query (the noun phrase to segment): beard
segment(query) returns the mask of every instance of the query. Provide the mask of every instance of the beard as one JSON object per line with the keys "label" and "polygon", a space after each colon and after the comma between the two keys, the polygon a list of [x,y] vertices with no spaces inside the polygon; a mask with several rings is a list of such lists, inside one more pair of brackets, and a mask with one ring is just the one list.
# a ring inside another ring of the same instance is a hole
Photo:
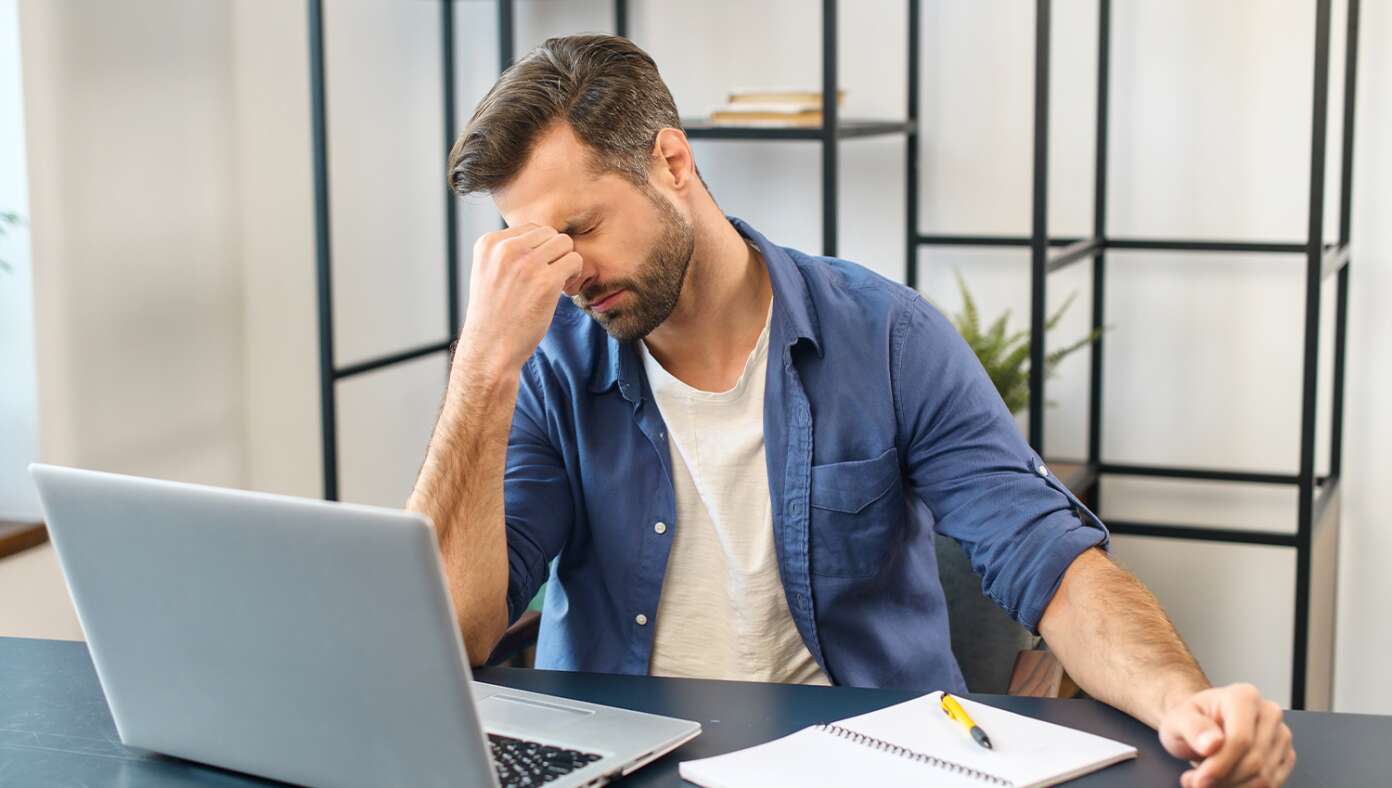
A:
{"label": "beard", "polygon": [[[623,280],[594,285],[572,297],[572,302],[585,311],[613,337],[622,342],[642,339],[664,322],[674,310],[680,295],[694,249],[694,228],[665,197],[648,187],[642,191],[658,211],[661,231],[655,244],[634,276]],[[596,313],[587,306],[619,290],[628,290],[627,303]]]}

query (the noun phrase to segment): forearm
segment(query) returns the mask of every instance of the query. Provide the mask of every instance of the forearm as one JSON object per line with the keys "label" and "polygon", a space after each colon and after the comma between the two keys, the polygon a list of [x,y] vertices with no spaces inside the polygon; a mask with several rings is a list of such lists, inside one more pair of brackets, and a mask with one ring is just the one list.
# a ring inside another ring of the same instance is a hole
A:
{"label": "forearm", "polygon": [[509,578],[504,520],[503,481],[509,433],[518,387],[519,371],[460,355],[454,363],[441,412],[422,468],[406,508],[428,515],[435,526],[447,578],[461,633],[472,664],[482,664],[507,626],[506,592]]}
{"label": "forearm", "polygon": [[1156,728],[1167,710],[1174,704],[1203,689],[1211,686],[1152,593],[1141,582],[1111,561],[1098,549],[1087,550],[1072,562],[1039,624],[1039,630],[1072,679],[1088,694],[1122,710]]}

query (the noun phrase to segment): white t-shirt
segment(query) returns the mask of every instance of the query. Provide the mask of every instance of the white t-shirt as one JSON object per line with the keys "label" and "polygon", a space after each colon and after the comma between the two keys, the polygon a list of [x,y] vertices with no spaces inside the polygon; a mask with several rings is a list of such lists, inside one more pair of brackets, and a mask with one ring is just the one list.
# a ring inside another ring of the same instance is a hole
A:
{"label": "white t-shirt", "polygon": [[667,534],[673,541],[655,619],[649,673],[657,675],[793,683],[830,684],[802,641],[790,615],[776,559],[763,430],[764,398],[770,324],[768,320],[734,388],[724,392],[701,392],[670,375],[639,342],[648,381],[668,430],[675,491],[676,522],[668,524]]}

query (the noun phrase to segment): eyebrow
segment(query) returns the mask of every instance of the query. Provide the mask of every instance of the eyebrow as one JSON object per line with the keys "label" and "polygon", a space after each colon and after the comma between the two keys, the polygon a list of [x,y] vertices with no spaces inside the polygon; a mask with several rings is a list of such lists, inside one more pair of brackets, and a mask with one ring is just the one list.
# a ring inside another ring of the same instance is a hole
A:
{"label": "eyebrow", "polygon": [[572,217],[566,221],[564,226],[558,231],[563,234],[570,234],[580,226],[589,223],[598,212],[592,208],[582,213]]}

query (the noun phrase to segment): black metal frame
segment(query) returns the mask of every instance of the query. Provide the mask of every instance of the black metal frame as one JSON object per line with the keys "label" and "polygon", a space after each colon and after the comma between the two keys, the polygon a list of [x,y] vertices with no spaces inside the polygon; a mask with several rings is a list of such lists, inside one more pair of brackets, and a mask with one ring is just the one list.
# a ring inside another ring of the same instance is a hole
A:
{"label": "black metal frame", "polygon": [[[447,190],[445,194],[447,321],[448,336],[444,339],[340,367],[335,365],[333,326],[332,271],[328,169],[327,103],[324,62],[323,0],[306,0],[308,15],[312,140],[315,187],[316,277],[318,316],[322,456],[325,500],[339,499],[336,384],[342,380],[437,353],[448,353],[461,325],[460,268],[457,238],[458,226],[458,202]],[[451,0],[440,2],[444,150],[447,155],[456,135],[455,108],[454,7]],[[505,23],[500,19],[500,25],[511,23],[510,14]]]}
{"label": "black metal frame", "polygon": [[[1339,237],[1337,243],[1323,243],[1323,226],[1331,0],[1316,0],[1315,51],[1308,227],[1305,243],[1119,238],[1107,237],[1106,218],[1111,0],[1099,0],[1099,24],[1094,209],[1094,227],[1090,238],[1049,238],[1047,232],[1050,0],[1036,0],[1033,196],[1032,231],[1030,237],[928,235],[917,232],[916,196],[918,176],[916,150],[909,150],[909,284],[917,285],[918,248],[925,246],[1028,246],[1031,253],[1031,353],[1029,443],[1042,454],[1044,427],[1044,328],[1047,275],[1091,256],[1093,263],[1092,328],[1105,325],[1106,250],[1253,252],[1303,255],[1306,263],[1300,456],[1297,474],[1108,463],[1101,458],[1103,342],[1100,338],[1091,350],[1088,458],[1079,491],[1098,503],[1102,477],[1113,475],[1297,486],[1298,495],[1297,529],[1290,533],[1111,520],[1108,527],[1116,534],[1295,548],[1296,575],[1291,707],[1305,708],[1312,681],[1321,682],[1321,697],[1328,698],[1333,671],[1314,677],[1309,676],[1311,648],[1332,652],[1333,627],[1329,627],[1327,642],[1310,642],[1311,596],[1318,589],[1329,599],[1336,581],[1337,561],[1330,559],[1325,577],[1312,576],[1317,537],[1334,528],[1326,549],[1336,556],[1338,522],[1325,517],[1338,492],[1341,470],[1354,107],[1356,77],[1359,0],[1348,0],[1343,117]],[[1315,417],[1322,282],[1336,273],[1337,277],[1330,473],[1326,476],[1315,475]],[[917,63],[917,25],[910,28],[910,63]],[[909,96],[910,123],[917,121],[917,95]],[[910,74],[911,90],[916,91],[915,71]],[[918,0],[909,0],[912,19]]]}
{"label": "black metal frame", "polygon": [[[446,275],[448,291],[448,338],[337,368],[334,358],[327,122],[324,67],[323,0],[306,0],[309,14],[310,79],[316,218],[317,280],[322,454],[325,499],[339,498],[336,384],[341,380],[438,353],[447,353],[461,325],[459,297],[460,265],[457,244],[457,201],[446,192]],[[818,128],[741,128],[713,125],[697,118],[682,121],[688,138],[716,140],[779,140],[820,142],[822,147],[823,254],[835,256],[838,242],[838,144],[841,140],[908,133],[910,141],[917,139],[911,112],[910,121],[839,119],[835,88],[837,81],[837,0],[823,0],[823,52],[822,75],[824,124]],[[442,62],[444,89],[445,150],[447,154],[455,135],[453,0],[441,0]],[[513,62],[515,51],[514,0],[496,0],[500,73]],[[614,25],[619,36],[628,34],[628,0],[614,0]],[[916,16],[918,4],[916,0],[910,4]],[[910,79],[917,86],[916,69]]]}
{"label": "black metal frame", "polygon": [[[1100,338],[1091,350],[1088,457],[1076,490],[1098,504],[1102,476],[1115,475],[1297,486],[1298,494],[1297,530],[1294,534],[1111,520],[1112,533],[1295,548],[1297,566],[1291,704],[1294,709],[1306,706],[1313,558],[1317,528],[1338,528],[1323,517],[1338,492],[1341,469],[1353,134],[1359,0],[1348,0],[1339,240],[1325,245],[1322,233],[1331,0],[1317,0],[1309,222],[1305,243],[1251,242],[1107,237],[1106,219],[1110,41],[1110,0],[1099,0],[1094,226],[1089,238],[1051,238],[1047,232],[1050,0],[1036,0],[1035,74],[1031,232],[1029,236],[924,234],[918,230],[919,148],[919,54],[920,0],[908,0],[907,115],[904,121],[842,119],[836,102],[838,82],[837,0],[822,0],[822,67],[823,125],[818,128],[739,128],[715,126],[700,120],[683,120],[690,139],[817,141],[822,145],[822,253],[836,255],[840,140],[904,133],[906,140],[906,284],[918,287],[919,249],[944,246],[1029,247],[1031,264],[1031,354],[1029,443],[1042,454],[1044,427],[1044,329],[1048,274],[1088,258],[1092,258],[1092,327],[1105,325],[1106,250],[1251,252],[1305,255],[1307,273],[1299,471],[1295,474],[1108,463],[1101,458],[1103,342]],[[448,350],[461,325],[456,201],[446,192],[448,319],[450,338],[339,368],[334,366],[322,0],[308,0],[310,79],[314,158],[324,493],[329,500],[338,498],[336,383],[346,378]],[[1321,283],[1337,273],[1330,473],[1317,477],[1314,465],[1315,413]],[[455,137],[453,0],[441,0],[445,151]],[[514,56],[514,0],[497,0],[500,72],[510,65]],[[619,36],[628,34],[628,0],[614,0],[614,25]],[[1331,589],[1335,577],[1319,579]]]}

